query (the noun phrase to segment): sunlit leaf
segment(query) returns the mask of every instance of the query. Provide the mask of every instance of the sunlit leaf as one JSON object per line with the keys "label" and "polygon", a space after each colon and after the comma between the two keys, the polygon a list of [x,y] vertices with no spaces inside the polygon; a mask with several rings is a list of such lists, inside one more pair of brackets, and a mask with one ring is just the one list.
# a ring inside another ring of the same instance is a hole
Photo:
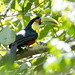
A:
{"label": "sunlit leaf", "polygon": [[69,28],[68,33],[70,35],[75,35],[75,26],[73,25]]}
{"label": "sunlit leaf", "polygon": [[45,0],[39,0],[39,3],[43,2]]}
{"label": "sunlit leaf", "polygon": [[27,26],[30,20],[30,16],[23,16],[24,20],[24,22],[25,28]]}
{"label": "sunlit leaf", "polygon": [[46,13],[50,13],[51,11],[51,9],[49,8],[45,10]]}
{"label": "sunlit leaf", "polygon": [[2,20],[2,24],[4,25],[9,24],[9,22],[13,19],[11,17],[7,17],[9,18],[4,18],[6,19]]}
{"label": "sunlit leaf", "polygon": [[20,21],[19,24],[17,28],[18,31],[22,30],[22,25]]}
{"label": "sunlit leaf", "polygon": [[0,0],[0,11],[1,9],[0,13],[4,12],[6,8],[4,5],[4,2]]}
{"label": "sunlit leaf", "polygon": [[62,16],[62,28],[64,28],[71,27],[72,23],[69,19],[67,15],[63,15],[65,16]]}
{"label": "sunlit leaf", "polygon": [[18,0],[16,0],[15,3],[15,10],[21,11],[22,9],[19,3],[18,4]]}
{"label": "sunlit leaf", "polygon": [[19,67],[19,64],[15,63],[14,63],[13,67],[15,68]]}

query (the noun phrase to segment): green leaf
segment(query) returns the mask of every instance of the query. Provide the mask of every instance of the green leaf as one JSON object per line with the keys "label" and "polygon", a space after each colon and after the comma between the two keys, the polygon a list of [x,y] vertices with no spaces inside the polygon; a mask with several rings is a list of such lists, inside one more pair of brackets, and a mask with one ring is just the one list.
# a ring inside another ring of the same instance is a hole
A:
{"label": "green leaf", "polygon": [[18,31],[22,30],[22,23],[20,22],[17,29]]}
{"label": "green leaf", "polygon": [[14,0],[12,4],[11,3],[11,8],[14,9],[15,9],[15,0]]}
{"label": "green leaf", "polygon": [[9,24],[12,19],[11,17],[9,18],[8,18],[4,20],[2,20],[2,24],[4,25]]}
{"label": "green leaf", "polygon": [[34,65],[38,65],[47,59],[45,58],[47,57],[41,57],[37,59],[33,59],[32,64]]}
{"label": "green leaf", "polygon": [[69,0],[67,1],[75,2],[75,0]]}
{"label": "green leaf", "polygon": [[39,0],[39,3],[43,2],[45,0]]}
{"label": "green leaf", "polygon": [[25,16],[32,16],[32,13],[26,13]]}
{"label": "green leaf", "polygon": [[47,35],[50,29],[52,29],[54,25],[49,25],[49,24],[45,26],[44,29],[40,32],[40,36],[39,39],[41,39]]}
{"label": "green leaf", "polygon": [[68,33],[70,35],[75,35],[75,26],[73,25],[69,28]]}
{"label": "green leaf", "polygon": [[68,27],[71,27],[72,23],[69,19],[68,16],[69,15],[64,15],[64,17],[63,15],[61,19],[62,21],[62,28],[64,29]]}
{"label": "green leaf", "polygon": [[15,32],[10,29],[9,29],[8,25],[7,27],[3,29],[0,33],[0,43],[5,44],[3,45],[8,45],[14,42],[16,37],[16,36]]}
{"label": "green leaf", "polygon": [[24,20],[23,18],[24,22],[25,27],[26,27],[30,20],[30,16],[27,16],[23,15]]}
{"label": "green leaf", "polygon": [[19,4],[21,0],[18,0],[18,2]]}
{"label": "green leaf", "polygon": [[39,3],[39,0],[35,0],[35,5],[36,7]]}
{"label": "green leaf", "polygon": [[7,4],[12,0],[3,0],[4,3]]}
{"label": "green leaf", "polygon": [[49,8],[45,10],[45,13],[50,13],[51,11],[51,9]]}
{"label": "green leaf", "polygon": [[31,8],[32,5],[29,1],[24,9],[24,12],[27,11]]}
{"label": "green leaf", "polygon": [[4,7],[4,2],[0,0],[0,13],[5,11],[6,7],[5,5]]}
{"label": "green leaf", "polygon": [[30,2],[34,2],[34,0],[30,0]]}
{"label": "green leaf", "polygon": [[21,6],[18,2],[18,0],[15,0],[15,10],[21,11],[22,10]]}

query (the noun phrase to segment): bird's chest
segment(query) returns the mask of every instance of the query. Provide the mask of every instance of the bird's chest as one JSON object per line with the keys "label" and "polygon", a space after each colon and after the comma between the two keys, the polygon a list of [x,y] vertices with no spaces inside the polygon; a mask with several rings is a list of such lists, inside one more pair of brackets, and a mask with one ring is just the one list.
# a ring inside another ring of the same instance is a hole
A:
{"label": "bird's chest", "polygon": [[36,31],[32,30],[28,30],[26,35],[30,37],[29,41],[26,42],[25,45],[29,46],[35,43],[37,38],[38,38],[38,33]]}
{"label": "bird's chest", "polygon": [[40,36],[39,25],[37,24],[33,24],[32,27],[32,29],[38,33],[38,38]]}
{"label": "bird's chest", "polygon": [[31,40],[33,41],[28,41],[25,45],[29,46],[35,43],[35,40]]}

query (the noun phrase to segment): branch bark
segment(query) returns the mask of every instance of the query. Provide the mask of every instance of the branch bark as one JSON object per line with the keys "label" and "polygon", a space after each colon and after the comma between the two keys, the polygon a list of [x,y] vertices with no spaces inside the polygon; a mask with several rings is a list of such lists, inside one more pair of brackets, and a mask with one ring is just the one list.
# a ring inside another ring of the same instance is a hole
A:
{"label": "branch bark", "polygon": [[40,44],[42,45],[38,45],[31,47],[29,47],[28,50],[22,50],[18,52],[17,53],[16,59],[18,60],[19,59],[23,58],[37,54],[43,53],[48,51],[50,49],[48,49],[46,44]]}

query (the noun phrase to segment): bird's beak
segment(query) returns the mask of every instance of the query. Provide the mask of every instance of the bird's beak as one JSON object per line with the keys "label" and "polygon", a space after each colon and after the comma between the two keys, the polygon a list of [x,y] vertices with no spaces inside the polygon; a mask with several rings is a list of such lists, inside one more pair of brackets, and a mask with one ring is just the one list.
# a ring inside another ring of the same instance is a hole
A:
{"label": "bird's beak", "polygon": [[41,24],[50,24],[55,25],[59,25],[57,21],[54,19],[50,17],[41,17],[40,20]]}

